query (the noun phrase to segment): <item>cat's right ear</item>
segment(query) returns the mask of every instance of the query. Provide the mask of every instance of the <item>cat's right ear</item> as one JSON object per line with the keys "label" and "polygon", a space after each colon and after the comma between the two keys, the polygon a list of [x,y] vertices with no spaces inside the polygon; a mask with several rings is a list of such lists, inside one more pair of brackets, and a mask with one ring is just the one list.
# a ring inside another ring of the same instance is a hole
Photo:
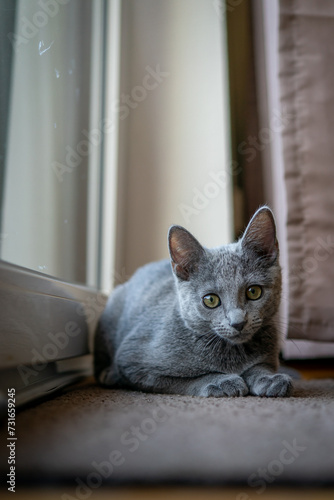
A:
{"label": "cat's right ear", "polygon": [[182,280],[188,280],[191,274],[197,270],[199,261],[205,252],[203,247],[200,244],[187,230],[180,226],[175,225],[169,229],[168,238],[169,253],[170,253],[172,268],[175,275]]}
{"label": "cat's right ear", "polygon": [[248,225],[242,238],[242,244],[244,248],[248,248],[261,257],[266,257],[268,263],[273,263],[277,259],[279,251],[278,246],[278,242],[276,236],[276,227],[274,217],[271,209],[267,206],[263,206],[256,211]]}

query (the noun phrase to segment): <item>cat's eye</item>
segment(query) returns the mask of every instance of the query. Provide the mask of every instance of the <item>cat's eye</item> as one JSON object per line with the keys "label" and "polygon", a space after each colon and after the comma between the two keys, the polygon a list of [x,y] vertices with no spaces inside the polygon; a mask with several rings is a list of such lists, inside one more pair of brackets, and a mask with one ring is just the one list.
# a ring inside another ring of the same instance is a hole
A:
{"label": "cat's eye", "polygon": [[257,285],[253,285],[249,287],[248,287],[246,291],[246,295],[249,300],[258,300],[262,295],[262,290],[261,286]]}
{"label": "cat's eye", "polygon": [[221,305],[220,297],[215,294],[209,294],[203,297],[203,302],[205,306],[211,309],[213,309]]}

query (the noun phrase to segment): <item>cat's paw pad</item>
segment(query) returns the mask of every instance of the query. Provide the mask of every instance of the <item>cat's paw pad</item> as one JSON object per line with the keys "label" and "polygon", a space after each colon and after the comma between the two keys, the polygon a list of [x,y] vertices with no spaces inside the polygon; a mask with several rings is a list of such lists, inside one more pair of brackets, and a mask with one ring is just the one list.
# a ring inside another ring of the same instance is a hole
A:
{"label": "cat's paw pad", "polygon": [[244,380],[240,377],[236,375],[237,376],[224,377],[220,380],[214,383],[208,384],[205,391],[205,397],[237,397],[244,396],[248,394],[249,390]]}
{"label": "cat's paw pad", "polygon": [[99,383],[103,386],[110,386],[114,385],[114,379],[113,381],[114,371],[112,367],[110,367],[103,370],[98,377],[98,379]]}
{"label": "cat's paw pad", "polygon": [[292,384],[292,380],[290,376],[286,374],[275,374],[273,375],[264,375],[259,378],[252,389],[252,394],[263,397],[286,397],[290,396],[293,388]]}

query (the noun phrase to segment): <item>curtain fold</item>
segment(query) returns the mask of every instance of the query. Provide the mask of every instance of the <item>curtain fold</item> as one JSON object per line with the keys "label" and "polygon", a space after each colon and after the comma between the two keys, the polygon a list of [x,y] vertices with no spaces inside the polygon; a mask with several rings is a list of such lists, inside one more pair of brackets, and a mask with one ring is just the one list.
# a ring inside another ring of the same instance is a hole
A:
{"label": "curtain fold", "polygon": [[315,1],[311,0],[280,0],[280,16],[279,41],[281,105],[291,116],[282,132],[285,176],[287,195],[287,233],[289,278],[288,317],[288,337],[295,339],[326,341],[334,340],[334,144],[334,2],[330,0]]}

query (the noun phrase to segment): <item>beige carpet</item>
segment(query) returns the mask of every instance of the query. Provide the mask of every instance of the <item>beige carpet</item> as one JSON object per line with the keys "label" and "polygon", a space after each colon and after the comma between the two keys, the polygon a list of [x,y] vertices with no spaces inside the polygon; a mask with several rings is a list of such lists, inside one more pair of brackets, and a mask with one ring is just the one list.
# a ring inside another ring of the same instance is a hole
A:
{"label": "beige carpet", "polygon": [[[48,481],[54,482],[65,481],[73,486],[73,495],[83,499],[85,492],[95,490],[103,482],[186,482],[223,484],[236,483],[247,484],[254,488],[254,492],[261,493],[269,484],[334,483],[334,380],[299,381],[295,382],[293,397],[286,399],[269,399],[252,397],[221,399],[168,395],[158,395],[127,391],[105,390],[90,382],[69,390],[55,398],[24,410],[17,415],[17,480]],[[5,447],[1,445],[1,453],[6,452]]]}

